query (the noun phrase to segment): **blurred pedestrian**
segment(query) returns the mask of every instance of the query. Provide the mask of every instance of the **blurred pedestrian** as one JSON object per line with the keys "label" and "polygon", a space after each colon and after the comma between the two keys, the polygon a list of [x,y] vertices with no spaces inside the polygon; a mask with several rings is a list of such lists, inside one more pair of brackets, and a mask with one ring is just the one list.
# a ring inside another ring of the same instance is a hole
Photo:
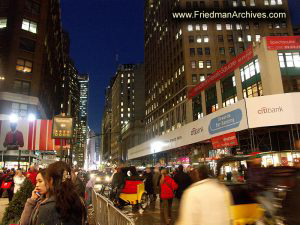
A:
{"label": "blurred pedestrian", "polygon": [[130,175],[128,179],[129,180],[143,180],[143,178],[139,176],[138,172],[137,171],[135,166],[131,166],[129,167]]}
{"label": "blurred pedestrian", "polygon": [[185,189],[189,187],[191,183],[191,179],[189,175],[183,171],[183,166],[181,165],[179,165],[177,174],[174,177],[175,182],[178,184],[178,189],[176,191],[176,198],[178,198],[180,200]]}
{"label": "blurred pedestrian", "polygon": [[167,169],[163,169],[161,172],[160,187],[161,191],[160,196],[162,200],[163,208],[162,206],[163,213],[163,217],[164,221],[166,224],[170,224],[172,219],[172,204],[174,196],[174,192],[178,187],[178,186],[174,180],[169,176],[169,173]]}
{"label": "blurred pedestrian", "polygon": [[23,174],[21,169],[18,169],[16,173],[16,174],[13,179],[14,179],[14,194],[20,189],[22,185],[26,178]]}
{"label": "blurred pedestrian", "polygon": [[75,189],[80,197],[83,199],[85,198],[85,186],[82,180],[79,178],[78,173],[78,169],[73,169],[72,172],[72,182],[74,183]]}
{"label": "blurred pedestrian", "polygon": [[36,224],[55,225],[53,224],[76,225],[80,225],[84,224],[86,216],[85,205],[83,200],[79,196],[71,179],[71,169],[68,164],[62,161],[58,161],[49,165],[46,172],[46,182],[49,187],[48,192],[48,197],[40,206]]}
{"label": "blurred pedestrian", "polygon": [[183,194],[180,207],[179,218],[176,224],[177,225],[230,225],[230,215],[231,195],[229,191],[226,186],[220,183],[215,179],[209,178],[209,169],[205,166],[200,166],[199,168],[195,169],[191,172],[194,182]]}
{"label": "blurred pedestrian", "polygon": [[94,176],[92,176],[88,182],[86,186],[86,196],[85,201],[86,199],[86,204],[87,208],[91,203],[92,205],[92,192],[96,181],[96,177]]}
{"label": "blurred pedestrian", "polygon": [[38,172],[36,179],[36,186],[34,190],[33,189],[31,198],[28,198],[25,204],[24,210],[23,210],[20,221],[19,225],[36,225],[39,213],[39,209],[44,205],[46,201],[49,196],[48,189],[48,187],[46,183],[46,169],[43,169]]}
{"label": "blurred pedestrian", "polygon": [[159,169],[159,167],[157,166],[155,166],[153,176],[153,184],[154,196],[154,200],[156,200],[157,196],[157,194],[161,193],[160,192],[160,174],[161,176]]}
{"label": "blurred pedestrian", "polygon": [[122,169],[121,167],[117,167],[116,170],[117,172],[113,175],[112,182],[112,191],[110,195],[110,198],[114,200],[115,204],[119,205],[119,197],[123,188],[124,188],[125,184],[126,178],[124,174],[121,170]]}
{"label": "blurred pedestrian", "polygon": [[9,198],[9,202],[13,199],[14,191],[14,179],[13,179],[15,175],[13,170],[8,170],[7,176],[5,178],[3,183],[2,184],[2,188],[7,190],[8,198]]}
{"label": "blurred pedestrian", "polygon": [[2,197],[3,189],[1,187],[2,187],[2,183],[4,179],[4,171],[2,170],[0,170],[0,198]]}
{"label": "blurred pedestrian", "polygon": [[34,165],[31,165],[27,173],[26,172],[26,177],[31,181],[34,186],[36,185],[37,169],[36,171]]}
{"label": "blurred pedestrian", "polygon": [[145,181],[145,189],[147,193],[147,195],[150,197],[151,201],[154,193],[153,182],[153,174],[152,174],[150,166],[148,166],[147,165],[146,170],[143,177],[144,177]]}

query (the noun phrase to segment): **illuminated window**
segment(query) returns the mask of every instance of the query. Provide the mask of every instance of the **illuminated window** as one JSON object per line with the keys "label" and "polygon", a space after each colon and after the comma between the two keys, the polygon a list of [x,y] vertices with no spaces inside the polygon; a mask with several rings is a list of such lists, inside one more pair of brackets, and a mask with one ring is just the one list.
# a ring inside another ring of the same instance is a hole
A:
{"label": "illuminated window", "polygon": [[211,62],[211,60],[206,60],[206,68],[210,69],[212,67]]}
{"label": "illuminated window", "polygon": [[121,106],[123,106],[123,102],[121,102]]}
{"label": "illuminated window", "polygon": [[208,25],[206,24],[202,24],[202,30],[206,31],[207,29],[208,31]]}
{"label": "illuminated window", "polygon": [[198,65],[200,69],[204,68],[204,61],[200,60],[199,62],[198,60]]}
{"label": "illuminated window", "polygon": [[232,1],[233,7],[237,7],[237,1],[235,0]]}
{"label": "illuminated window", "polygon": [[259,35],[254,36],[256,37],[256,42],[259,42],[261,38],[261,36]]}
{"label": "illuminated window", "polygon": [[6,28],[7,26],[7,18],[0,18],[0,29]]}
{"label": "illuminated window", "polygon": [[201,43],[202,41],[202,39],[200,35],[197,35],[196,37],[196,41],[197,43]]}
{"label": "illuminated window", "polygon": [[252,36],[251,35],[247,35],[247,41],[250,42],[252,41]]}
{"label": "illuminated window", "polygon": [[123,113],[121,113],[121,118],[123,118]]}
{"label": "illuminated window", "polygon": [[130,117],[130,113],[128,113],[128,117]]}
{"label": "illuminated window", "polygon": [[188,27],[188,31],[193,31],[193,26],[192,25],[188,25],[187,29]]}
{"label": "illuminated window", "polygon": [[238,37],[238,41],[241,42],[243,42],[243,38],[242,37]]}
{"label": "illuminated window", "polygon": [[222,30],[222,25],[220,24],[216,24],[216,28],[218,31]]}
{"label": "illuminated window", "polygon": [[17,61],[16,70],[21,72],[28,73],[32,73],[32,63],[33,62],[22,59],[18,59]]}
{"label": "illuminated window", "polygon": [[204,41],[204,43],[208,43],[209,42],[209,38],[206,34],[203,39]]}
{"label": "illuminated window", "polygon": [[192,82],[195,83],[197,82],[197,75],[196,74],[192,74]]}
{"label": "illuminated window", "polygon": [[192,69],[195,69],[196,67],[196,62],[195,61],[191,61],[191,65]]}
{"label": "illuminated window", "polygon": [[121,112],[123,112],[123,108],[121,108]]}
{"label": "illuminated window", "polygon": [[250,0],[250,6],[255,6],[256,4],[255,5],[255,0]]}
{"label": "illuminated window", "polygon": [[22,29],[36,34],[37,32],[37,23],[26,19],[23,19],[22,25]]}
{"label": "illuminated window", "polygon": [[242,25],[240,24],[236,24],[236,28],[237,30],[241,30],[242,29]]}
{"label": "illuminated window", "polygon": [[201,83],[202,82],[206,79],[205,78],[204,74],[200,74],[200,75],[199,79]]}
{"label": "illuminated window", "polygon": [[195,28],[198,32],[200,29],[200,25],[198,23],[195,27]]}
{"label": "illuminated window", "polygon": [[232,30],[232,24],[226,24],[226,30]]}

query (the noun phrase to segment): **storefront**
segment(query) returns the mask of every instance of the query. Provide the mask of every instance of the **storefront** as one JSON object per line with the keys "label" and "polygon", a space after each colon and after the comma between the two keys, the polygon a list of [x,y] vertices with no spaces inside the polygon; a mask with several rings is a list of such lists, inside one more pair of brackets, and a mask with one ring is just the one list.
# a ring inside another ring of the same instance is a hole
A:
{"label": "storefront", "polygon": [[[246,155],[255,152],[281,152],[287,150],[293,151],[297,148],[300,138],[300,130],[298,126],[300,123],[299,110],[300,112],[300,104],[295,104],[300,98],[300,92],[264,96],[255,98],[250,98],[244,99],[232,105],[214,112],[203,118],[190,123],[166,134],[158,137],[128,150],[128,159],[132,161],[138,160],[141,162],[159,162],[161,154],[167,161],[161,164],[168,164],[169,161],[173,165],[179,161],[183,164],[204,163],[209,162],[214,167],[217,159],[229,155]],[[276,160],[274,154],[271,158],[266,156],[265,165],[269,165],[271,159],[273,164],[277,165],[286,159],[290,163],[292,159],[298,157],[298,155],[284,153]],[[182,155],[174,155],[173,151],[187,151]],[[204,153],[199,154],[202,146],[206,146],[203,150]]]}

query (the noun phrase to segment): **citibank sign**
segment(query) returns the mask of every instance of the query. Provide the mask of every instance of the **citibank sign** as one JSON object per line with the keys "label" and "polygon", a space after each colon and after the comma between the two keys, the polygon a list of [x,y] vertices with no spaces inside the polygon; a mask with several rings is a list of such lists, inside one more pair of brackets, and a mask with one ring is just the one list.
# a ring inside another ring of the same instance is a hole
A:
{"label": "citibank sign", "polygon": [[264,107],[258,110],[258,114],[265,114],[274,113],[278,113],[283,112],[283,108],[284,107],[280,106],[275,108],[270,108]]}

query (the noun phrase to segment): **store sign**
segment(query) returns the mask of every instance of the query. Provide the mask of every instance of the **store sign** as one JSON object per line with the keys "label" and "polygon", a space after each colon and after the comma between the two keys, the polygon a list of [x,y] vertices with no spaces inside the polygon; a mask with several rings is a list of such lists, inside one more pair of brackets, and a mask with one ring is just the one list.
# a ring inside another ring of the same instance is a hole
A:
{"label": "store sign", "polygon": [[73,136],[73,118],[69,117],[67,117],[55,116],[53,119],[53,123],[52,138],[55,139],[71,139]]}
{"label": "store sign", "polygon": [[266,36],[267,46],[268,50],[296,50],[300,49],[300,36],[268,36],[267,38]]}
{"label": "store sign", "polygon": [[216,137],[212,138],[211,141],[214,149],[218,149],[228,147],[236,146],[238,145],[238,141],[236,137],[236,133],[234,132],[226,134]]}
{"label": "store sign", "polygon": [[215,118],[211,120],[209,127],[209,132],[210,134],[214,134],[229,130],[234,128],[238,127],[242,119],[243,115],[242,111],[239,109],[235,109],[237,110],[232,111]]}
{"label": "store sign", "polygon": [[3,150],[44,150],[42,151],[49,150],[54,150],[54,141],[51,137],[52,125],[52,120],[35,120],[34,122],[30,122],[27,120],[20,120],[16,123],[12,123],[8,120],[0,120],[0,149]]}
{"label": "store sign", "polygon": [[300,104],[298,104],[300,97],[300,92],[295,92],[291,93],[272,95],[264,96],[253,98],[247,98],[246,101],[247,114],[248,118],[249,128],[266,127],[271,126],[275,126],[293,124],[300,124],[300,118],[299,114],[300,110]]}
{"label": "store sign", "polygon": [[220,80],[228,75],[238,68],[242,65],[251,60],[254,56],[253,46],[251,44],[251,46],[239,55],[226,64],[215,72],[209,76],[208,76],[206,80],[200,83],[189,91],[188,94],[188,98],[190,99],[198,95],[202,91],[214,84],[219,80]]}

